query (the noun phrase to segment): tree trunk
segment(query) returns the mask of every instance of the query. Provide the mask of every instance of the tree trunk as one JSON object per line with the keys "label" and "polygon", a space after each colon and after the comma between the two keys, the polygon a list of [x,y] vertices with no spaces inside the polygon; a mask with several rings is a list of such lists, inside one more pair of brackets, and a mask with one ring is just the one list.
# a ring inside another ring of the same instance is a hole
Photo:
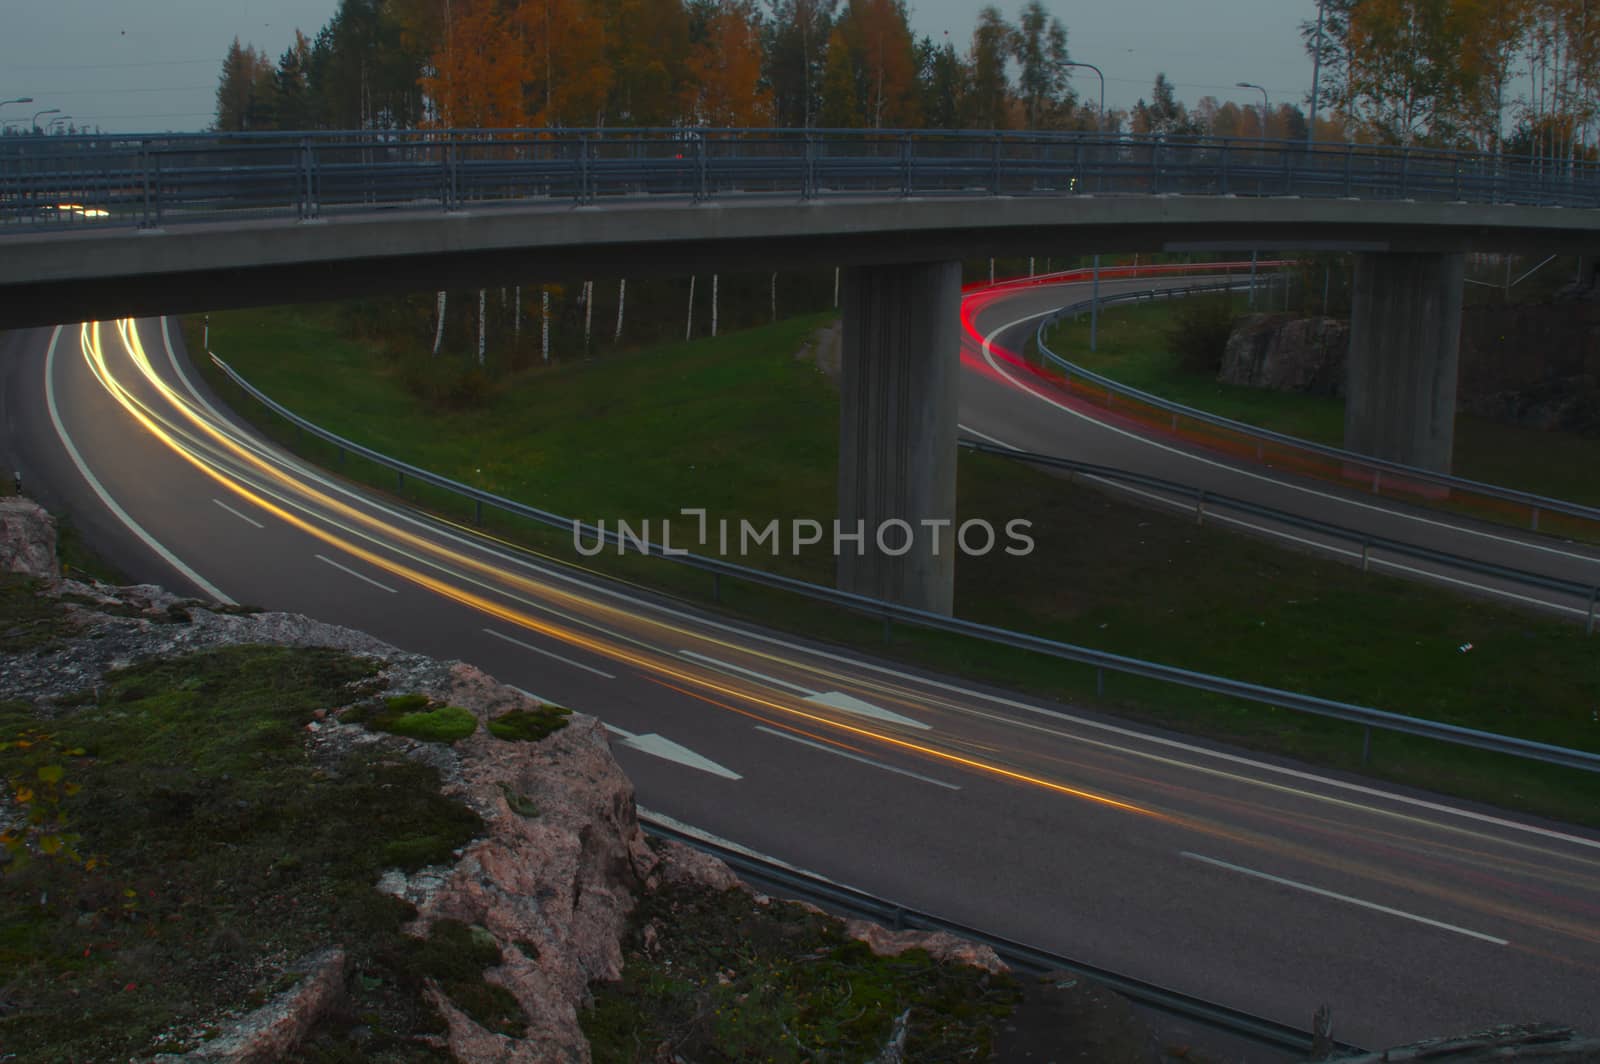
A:
{"label": "tree trunk", "polygon": [[485,289],[480,289],[478,304],[478,331],[477,360],[480,367],[484,365],[486,344],[485,324],[486,312],[486,293]]}
{"label": "tree trunk", "polygon": [[550,358],[550,301],[548,289],[541,285],[541,340],[543,361],[548,362]]}
{"label": "tree trunk", "polygon": [[437,357],[442,341],[447,303],[447,293],[441,289],[437,294],[436,303],[436,332],[431,353]]}
{"label": "tree trunk", "polygon": [[689,287],[688,306],[685,337],[686,341],[690,339],[692,335],[693,307],[696,277],[691,274],[691,282]]}

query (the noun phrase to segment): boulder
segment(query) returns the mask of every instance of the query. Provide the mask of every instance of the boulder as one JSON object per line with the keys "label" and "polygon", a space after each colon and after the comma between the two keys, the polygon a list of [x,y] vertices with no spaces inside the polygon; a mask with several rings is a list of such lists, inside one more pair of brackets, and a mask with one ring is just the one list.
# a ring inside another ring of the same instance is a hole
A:
{"label": "boulder", "polygon": [[1256,314],[1242,319],[1235,327],[1228,340],[1218,378],[1220,382],[1243,386],[1335,396],[1342,396],[1349,345],[1349,323],[1333,318],[1297,318],[1280,314]]}
{"label": "boulder", "polygon": [[38,503],[20,496],[0,499],[0,570],[48,580],[58,580],[62,574],[56,554],[57,533],[54,518]]}

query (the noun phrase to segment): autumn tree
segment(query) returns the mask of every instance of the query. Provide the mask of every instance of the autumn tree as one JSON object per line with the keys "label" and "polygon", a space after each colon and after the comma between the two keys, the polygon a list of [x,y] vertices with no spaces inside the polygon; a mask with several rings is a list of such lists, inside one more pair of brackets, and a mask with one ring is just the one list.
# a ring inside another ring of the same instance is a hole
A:
{"label": "autumn tree", "polygon": [[606,29],[601,15],[588,0],[521,0],[511,17],[526,47],[527,71],[525,111],[532,125],[548,127],[601,125],[615,80],[606,56]]}
{"label": "autumn tree", "polygon": [[762,48],[754,10],[739,0],[720,0],[706,15],[697,40],[692,44],[687,64],[688,78],[683,107],[687,119],[697,125],[731,127],[768,125],[772,119],[772,97],[762,82]]}
{"label": "autumn tree", "polygon": [[523,109],[523,82],[527,69],[526,42],[520,26],[516,26],[495,0],[452,0],[442,38],[430,60],[431,73],[422,77],[421,84],[431,102],[438,122],[448,128],[500,128],[526,125],[526,115]]}

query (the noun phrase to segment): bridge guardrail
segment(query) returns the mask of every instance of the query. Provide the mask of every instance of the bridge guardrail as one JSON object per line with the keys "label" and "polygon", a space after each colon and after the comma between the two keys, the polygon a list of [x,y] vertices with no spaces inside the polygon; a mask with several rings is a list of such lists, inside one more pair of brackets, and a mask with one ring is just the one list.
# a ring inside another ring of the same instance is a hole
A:
{"label": "bridge guardrail", "polygon": [[[748,882],[773,888],[785,895],[890,925],[895,930],[941,931],[988,946],[1014,969],[1041,974],[1063,970],[1090,979],[1143,1006],[1293,1054],[1312,1052],[1314,1034],[1298,1028],[1076,960],[933,915],[724,846],[675,828],[641,809],[639,816],[641,829],[648,835],[671,840],[717,857]],[[1345,1054],[1365,1052],[1359,1047],[1335,1040],[1332,1050]]]}
{"label": "bridge guardrail", "polygon": [[[1229,138],[1022,132],[675,128],[645,129],[330,131],[6,138],[0,142],[0,228],[81,225],[150,227],[231,216],[314,217],[322,213],[381,209],[403,203],[445,209],[536,201],[592,204],[598,199],[680,195],[696,201],[742,194],[794,194],[804,199],[876,194],[1282,196],[1600,208],[1600,162],[1525,158],[1421,148]],[[57,204],[83,201],[109,212],[104,216],[60,215]],[[360,173],[360,181],[328,181],[332,170]]]}
{"label": "bridge guardrail", "polygon": [[[1045,655],[1095,668],[1100,689],[1106,672],[1135,676],[1360,725],[1363,729],[1365,758],[1373,728],[1402,733],[1590,772],[1600,772],[1600,754],[1408,716],[1129,657],[925,611],[675,549],[645,541],[643,553],[707,572],[716,580],[726,577],[785,591],[883,620],[886,626],[897,622]],[[215,366],[245,393],[299,429],[339,448],[395,471],[401,488],[406,476],[474,501],[479,524],[484,505],[627,551],[630,542],[638,553],[638,542],[609,531],[491,493],[398,460],[337,435],[293,413],[257,389],[213,353],[207,352]]]}
{"label": "bridge guardrail", "polygon": [[[1220,430],[1211,440],[1192,436],[1190,440],[1236,458],[1253,458],[1256,462],[1352,487],[1364,487],[1372,494],[1410,501],[1452,501],[1466,504],[1473,515],[1498,519],[1514,510],[1523,513],[1527,530],[1539,533],[1544,515],[1570,519],[1592,535],[1600,531],[1600,508],[1385,460],[1241,422],[1169,400],[1122,383],[1072,362],[1048,347],[1045,331],[1058,320],[1090,311],[1093,300],[1075,302],[1042,319],[1034,335],[1039,354],[1064,375],[1071,393],[1110,410],[1121,400],[1117,413],[1144,421],[1155,431],[1177,432],[1177,419]],[[1128,295],[1118,294],[1100,297],[1100,306],[1131,301]],[[1157,425],[1151,411],[1161,411],[1169,425]],[[1070,388],[1073,381],[1083,382],[1080,388]]]}

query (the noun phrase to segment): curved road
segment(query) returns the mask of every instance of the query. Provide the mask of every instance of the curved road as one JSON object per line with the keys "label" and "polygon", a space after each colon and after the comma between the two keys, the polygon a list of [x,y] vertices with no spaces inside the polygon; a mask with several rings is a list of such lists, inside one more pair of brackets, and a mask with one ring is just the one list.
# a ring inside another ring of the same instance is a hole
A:
{"label": "curved road", "polygon": [[[1062,306],[1088,297],[1087,285],[1077,283],[974,294],[968,301],[969,329],[964,342],[960,420],[966,434],[989,443],[1137,472],[1334,524],[1359,532],[1593,587],[1600,584],[1600,548],[1378,497],[1319,480],[1240,462],[1173,437],[1164,437],[1071,396],[1030,370],[1018,355],[1033,336],[1040,319]],[[1375,549],[1370,562],[1397,575],[1415,576],[1512,603],[1534,605],[1579,622],[1589,611],[1585,596],[1542,590],[1400,557],[1390,558]],[[1228,515],[1225,505],[1207,518],[1360,562],[1360,547],[1255,518]],[[1162,278],[1102,282],[1102,292],[1177,288],[1200,279]],[[1153,503],[1193,513],[1193,498],[1171,499],[1144,494]]]}
{"label": "curved road", "polygon": [[[616,750],[647,808],[852,885],[1007,936],[1305,1028],[1318,1004],[1332,1004],[1339,1038],[1376,1047],[1499,1021],[1589,1018],[1600,956],[1600,835],[1270,761],[754,628],[505,550],[336,482],[255,438],[195,382],[159,320],[11,333],[0,340],[0,399],[8,452],[18,455],[43,502],[64,509],[131,574],[186,592],[258,603],[364,629],[407,649],[467,660],[537,695],[602,717],[617,734]],[[963,421],[1019,445],[1058,431],[1059,411],[1001,402],[967,377]]]}

